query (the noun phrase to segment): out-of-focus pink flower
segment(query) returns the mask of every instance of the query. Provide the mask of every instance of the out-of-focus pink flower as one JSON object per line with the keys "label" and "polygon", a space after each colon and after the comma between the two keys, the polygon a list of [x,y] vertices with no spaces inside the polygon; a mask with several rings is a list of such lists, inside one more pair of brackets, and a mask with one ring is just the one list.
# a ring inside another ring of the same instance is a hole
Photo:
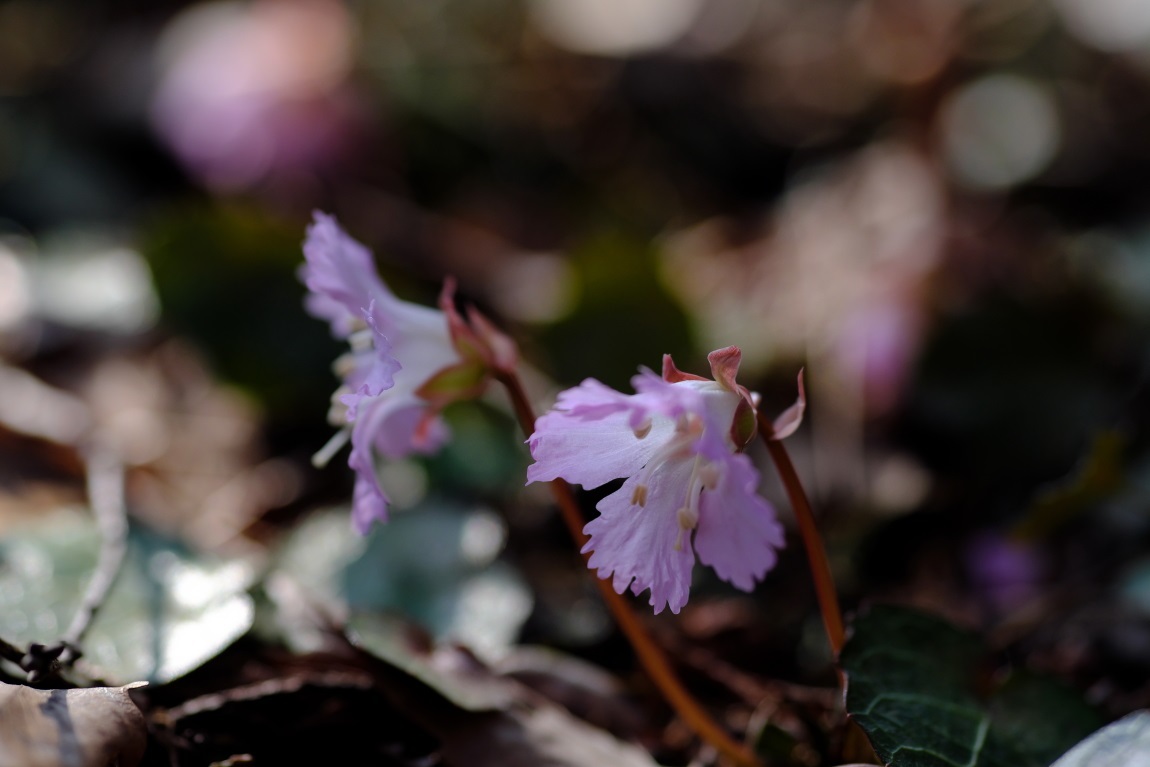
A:
{"label": "out-of-focus pink flower", "polygon": [[924,322],[918,309],[896,301],[887,303],[877,302],[871,305],[863,305],[846,315],[842,328],[831,351],[837,357],[838,372],[861,384],[864,401],[875,413],[887,413],[895,408],[904,390],[907,376],[911,373],[917,346]]}
{"label": "out-of-focus pink flower", "polygon": [[332,160],[354,131],[358,109],[343,83],[351,70],[353,27],[345,5],[337,0],[257,0],[243,3],[226,1],[194,5],[177,16],[165,31],[159,49],[161,75],[151,109],[153,127],[188,169],[208,186],[226,191],[248,187],[281,170],[312,170]]}
{"label": "out-of-focus pink flower", "polygon": [[[436,406],[418,394],[418,390],[438,374],[461,363],[444,312],[397,299],[379,278],[370,251],[343,232],[333,217],[317,212],[304,244],[305,264],[300,273],[310,292],[305,303],[310,313],[329,322],[335,337],[351,340],[353,352],[336,363],[345,385],[337,392],[337,404],[331,415],[335,425],[343,427],[336,439],[317,455],[318,462],[326,462],[350,435],[352,449],[349,464],[357,476],[353,502],[353,521],[357,530],[365,534],[374,521],[386,522],[388,500],[375,471],[375,454],[390,458],[435,452],[449,436]],[[390,373],[391,386],[380,386]]]}
{"label": "out-of-focus pink flower", "polygon": [[591,537],[583,552],[594,551],[589,563],[603,577],[613,576],[613,587],[622,594],[629,586],[635,595],[650,589],[650,603],[658,614],[666,606],[676,613],[686,604],[695,558],[712,567],[721,578],[748,592],[776,564],[776,551],[784,545],[783,531],[770,504],[756,493],[759,476],[748,457],[739,451],[755,433],[752,395],[733,381],[741,357],[738,349],[730,346],[709,355],[715,381],[682,374],[666,356],[662,378],[645,369],[632,380],[637,394],[625,395],[591,379],[560,394],[555,409],[539,418],[529,442],[535,463],[528,468],[528,482],[561,478],[592,489],[616,478],[626,478],[622,488],[597,504],[601,515],[584,528]]}
{"label": "out-of-focus pink flower", "polygon": [[995,612],[1004,613],[1017,609],[1038,596],[1046,573],[1045,562],[1039,549],[1031,543],[1010,537],[995,531],[983,531],[973,537],[968,543],[965,550],[965,562],[972,584],[980,595]]}
{"label": "out-of-focus pink flower", "polygon": [[[759,235],[747,241],[733,221],[712,220],[667,238],[663,273],[670,288],[685,303],[701,337],[733,340],[742,347],[747,369],[761,370],[781,359],[805,358],[820,371],[812,398],[838,396],[833,408],[827,407],[827,418],[849,406],[841,395],[845,390],[867,415],[884,416],[898,403],[929,322],[929,284],[942,259],[945,229],[945,199],[937,170],[912,147],[893,142],[873,146],[851,159],[790,189]],[[771,335],[756,331],[771,326]]]}

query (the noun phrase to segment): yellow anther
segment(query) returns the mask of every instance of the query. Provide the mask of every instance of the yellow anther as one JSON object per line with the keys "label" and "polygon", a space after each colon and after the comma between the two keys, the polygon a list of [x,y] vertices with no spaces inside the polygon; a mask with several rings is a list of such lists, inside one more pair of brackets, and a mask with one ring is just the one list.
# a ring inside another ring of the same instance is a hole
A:
{"label": "yellow anther", "polygon": [[350,353],[346,353],[339,356],[334,362],[332,366],[333,371],[337,377],[342,379],[347,377],[353,372],[356,367],[356,359],[354,354]]}
{"label": "yellow anther", "polygon": [[704,489],[715,489],[718,485],[721,475],[719,467],[712,463],[707,463],[699,469],[699,479]]}
{"label": "yellow anther", "polygon": [[330,405],[327,418],[329,424],[338,428],[347,425],[347,420],[348,406],[341,401],[342,396],[352,393],[348,386],[340,386],[331,396]]}
{"label": "yellow anther", "polygon": [[677,515],[678,524],[681,530],[689,530],[693,529],[697,526],[699,518],[697,511],[689,507],[683,507],[678,510]]}
{"label": "yellow anther", "polygon": [[372,349],[374,345],[374,338],[371,330],[365,326],[364,328],[357,330],[348,337],[348,341],[350,346],[353,351],[366,351]]}
{"label": "yellow anther", "polygon": [[637,439],[644,439],[651,432],[653,425],[651,418],[646,418],[641,424],[633,429],[633,433]]}
{"label": "yellow anther", "polygon": [[648,495],[648,487],[643,484],[637,484],[634,489],[632,494],[631,501],[632,505],[637,505],[641,507],[645,506]]}

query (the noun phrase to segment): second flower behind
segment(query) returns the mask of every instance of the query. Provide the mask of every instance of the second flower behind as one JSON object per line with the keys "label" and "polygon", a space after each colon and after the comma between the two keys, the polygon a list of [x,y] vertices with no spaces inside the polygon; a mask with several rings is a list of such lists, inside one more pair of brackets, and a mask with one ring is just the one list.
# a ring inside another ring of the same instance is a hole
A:
{"label": "second flower behind", "polygon": [[[449,435],[436,406],[418,394],[420,388],[440,372],[459,363],[461,357],[454,345],[447,315],[442,311],[400,300],[382,283],[369,250],[344,232],[332,216],[317,212],[303,246],[306,261],[301,274],[309,290],[306,305],[312,314],[329,322],[334,336],[350,341],[353,350],[336,364],[344,383],[334,399],[331,421],[341,429],[332,445],[338,449],[349,433],[352,446],[349,465],[357,473],[351,514],[355,528],[365,534],[374,522],[386,522],[388,497],[378,481],[376,454],[392,459],[436,451]],[[327,448],[320,452],[324,461],[331,456]]]}

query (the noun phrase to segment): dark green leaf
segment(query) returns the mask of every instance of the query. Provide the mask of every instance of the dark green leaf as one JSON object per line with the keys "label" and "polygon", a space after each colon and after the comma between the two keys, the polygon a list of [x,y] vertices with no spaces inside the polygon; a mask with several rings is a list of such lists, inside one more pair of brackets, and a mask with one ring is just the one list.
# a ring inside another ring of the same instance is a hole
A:
{"label": "dark green leaf", "polygon": [[1044,767],[1098,725],[1097,717],[1078,696],[1052,680],[1017,672],[987,696],[981,692],[991,686],[982,645],[977,636],[960,630],[938,618],[902,608],[877,607],[855,621],[853,635],[841,654],[841,664],[848,677],[847,711],[868,736],[880,758],[893,767]]}
{"label": "dark green leaf", "polygon": [[428,462],[431,485],[446,492],[456,488],[460,495],[471,497],[516,491],[523,486],[523,475],[529,458],[517,426],[504,414],[472,402],[462,406],[449,408],[445,414],[453,437],[447,446]]}

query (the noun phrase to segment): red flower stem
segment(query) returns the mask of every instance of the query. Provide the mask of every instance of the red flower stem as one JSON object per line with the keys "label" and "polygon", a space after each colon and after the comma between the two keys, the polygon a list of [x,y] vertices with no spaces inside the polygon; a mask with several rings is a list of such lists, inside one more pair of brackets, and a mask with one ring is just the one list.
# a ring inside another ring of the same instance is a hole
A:
{"label": "red flower stem", "polygon": [[806,551],[826,634],[833,655],[837,658],[845,641],[844,625],[828,558],[811,506],[786,449],[781,441],[771,438],[773,427],[771,421],[760,412],[757,418],[770,455],[774,463],[790,501]]}
{"label": "red flower stem", "polygon": [[[608,580],[595,577],[595,582],[615,621],[632,646],[641,665],[668,702],[689,728],[733,763],[742,767],[761,767],[761,763],[749,749],[732,738],[723,727],[717,724],[681,683],[666,656],[623,597],[615,592]],[[589,539],[583,531],[584,520],[571,486],[561,478],[550,482],[553,496],[560,509],[562,518],[581,552]],[[527,437],[534,433],[536,418],[519,377],[513,371],[500,373],[496,378],[507,390],[520,425]],[[590,554],[582,554],[586,562]]]}

